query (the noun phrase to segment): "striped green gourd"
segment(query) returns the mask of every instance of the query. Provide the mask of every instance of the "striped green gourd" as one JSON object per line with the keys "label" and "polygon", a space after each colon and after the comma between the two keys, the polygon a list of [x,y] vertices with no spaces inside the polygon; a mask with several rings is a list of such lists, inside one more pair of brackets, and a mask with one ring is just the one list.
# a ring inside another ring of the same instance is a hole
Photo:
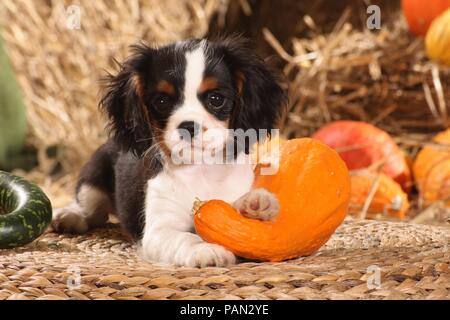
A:
{"label": "striped green gourd", "polygon": [[50,201],[40,188],[24,179],[2,171],[0,171],[0,249],[12,248],[24,245],[31,242],[43,233],[50,223],[52,218],[52,209]]}

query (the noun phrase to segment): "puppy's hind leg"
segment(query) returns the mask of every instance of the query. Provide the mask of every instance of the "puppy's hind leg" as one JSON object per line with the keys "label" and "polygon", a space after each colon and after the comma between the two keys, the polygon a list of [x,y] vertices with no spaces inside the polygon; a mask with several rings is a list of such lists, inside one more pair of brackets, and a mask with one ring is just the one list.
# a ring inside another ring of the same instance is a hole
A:
{"label": "puppy's hind leg", "polygon": [[77,196],[75,201],[66,207],[55,210],[53,217],[52,226],[54,230],[58,232],[75,233],[81,234],[87,232],[89,229],[101,226],[107,222],[109,213],[113,211],[109,198],[104,192],[97,188],[84,183],[79,189]]}
{"label": "puppy's hind leg", "polygon": [[114,172],[114,164],[117,158],[117,151],[114,143],[108,142],[102,146],[95,152],[90,160],[83,168],[79,178],[75,200],[68,206],[54,211],[52,225],[53,229],[58,232],[77,233],[84,233],[92,228],[104,225],[108,219],[109,213],[114,213],[115,209],[113,202],[114,187],[115,183]]}

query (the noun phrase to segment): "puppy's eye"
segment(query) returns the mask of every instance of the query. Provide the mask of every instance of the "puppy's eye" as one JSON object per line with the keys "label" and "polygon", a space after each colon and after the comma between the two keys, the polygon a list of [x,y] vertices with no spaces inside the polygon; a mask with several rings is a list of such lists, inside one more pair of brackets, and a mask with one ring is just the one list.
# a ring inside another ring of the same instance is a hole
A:
{"label": "puppy's eye", "polygon": [[173,105],[173,101],[172,97],[169,96],[164,94],[158,94],[152,99],[152,103],[156,109],[161,111],[165,110],[169,108]]}
{"label": "puppy's eye", "polygon": [[225,97],[218,93],[210,93],[209,95],[208,93],[207,101],[208,105],[213,108],[218,108],[222,107],[225,103],[226,100]]}

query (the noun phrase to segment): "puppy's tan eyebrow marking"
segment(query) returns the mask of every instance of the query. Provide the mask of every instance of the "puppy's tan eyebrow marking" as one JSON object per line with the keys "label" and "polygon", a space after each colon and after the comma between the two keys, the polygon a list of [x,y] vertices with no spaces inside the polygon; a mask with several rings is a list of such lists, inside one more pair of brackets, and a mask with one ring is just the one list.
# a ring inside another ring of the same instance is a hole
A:
{"label": "puppy's tan eyebrow marking", "polygon": [[140,77],[138,74],[134,74],[131,78],[131,80],[133,84],[137,94],[141,99],[143,96],[144,90],[142,82]]}
{"label": "puppy's tan eyebrow marking", "polygon": [[202,81],[199,88],[199,93],[203,93],[208,91],[213,90],[218,88],[218,82],[217,78],[213,77],[204,77]]}
{"label": "puppy's tan eyebrow marking", "polygon": [[158,82],[157,87],[156,87],[158,91],[165,93],[169,95],[174,96],[175,94],[175,87],[169,82],[165,80],[162,80]]}
{"label": "puppy's tan eyebrow marking", "polygon": [[245,80],[245,76],[244,75],[241,71],[237,71],[235,75],[235,79],[239,96],[242,92],[243,86]]}

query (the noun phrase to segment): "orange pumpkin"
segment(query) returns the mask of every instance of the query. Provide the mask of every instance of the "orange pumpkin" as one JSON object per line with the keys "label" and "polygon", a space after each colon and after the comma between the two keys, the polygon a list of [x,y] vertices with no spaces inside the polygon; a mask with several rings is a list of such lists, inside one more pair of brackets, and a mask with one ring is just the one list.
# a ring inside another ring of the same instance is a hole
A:
{"label": "orange pumpkin", "polygon": [[423,200],[426,205],[434,201],[448,199],[450,196],[450,129],[447,130],[436,135],[432,140],[437,144],[434,146],[426,146],[419,152],[413,165],[413,171],[417,185]]}
{"label": "orange pumpkin", "polygon": [[259,175],[259,167],[256,171],[255,188],[265,188],[277,196],[280,206],[280,212],[274,221],[261,221],[244,217],[226,202],[219,200],[212,200],[203,204],[196,210],[194,221],[197,233],[206,241],[222,245],[239,256],[264,261],[279,261],[312,254],[324,244],[343,220],[346,215],[350,193],[350,185],[348,171],[345,164],[336,152],[317,140],[304,138],[289,140],[281,145],[279,171],[274,175]]}
{"label": "orange pumpkin", "polygon": [[337,151],[347,165],[350,170],[362,169],[378,163],[381,165],[381,171],[399,183],[405,190],[409,190],[411,183],[411,174],[403,153],[396,143],[388,133],[366,122],[352,121],[335,121],[325,126],[316,132],[312,137],[325,143]]}
{"label": "orange pumpkin", "polygon": [[418,35],[425,35],[430,25],[435,18],[444,11],[450,7],[450,0],[432,0],[428,1],[422,0],[402,0],[402,10],[405,17],[408,23],[410,31]]}
{"label": "orange pumpkin", "polygon": [[368,197],[371,193],[373,188],[375,188],[372,200],[370,202],[367,213],[367,217],[374,217],[374,214],[387,214],[394,217],[404,218],[406,213],[409,208],[409,204],[407,195],[402,189],[400,185],[384,174],[372,174],[368,172],[355,172],[350,175],[351,187],[351,193],[349,209],[349,213],[356,215],[360,213],[364,206]]}

